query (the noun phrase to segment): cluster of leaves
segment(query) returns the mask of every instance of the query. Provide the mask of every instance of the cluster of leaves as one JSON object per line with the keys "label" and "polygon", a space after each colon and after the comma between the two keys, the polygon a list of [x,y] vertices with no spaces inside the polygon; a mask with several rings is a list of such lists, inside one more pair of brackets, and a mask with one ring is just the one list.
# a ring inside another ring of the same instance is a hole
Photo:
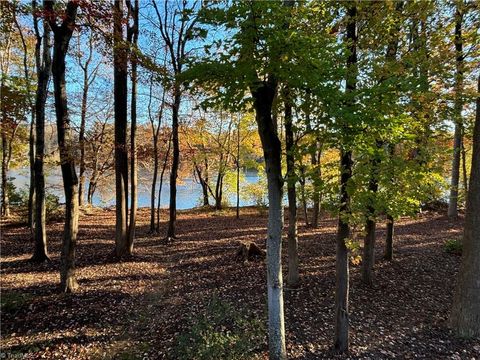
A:
{"label": "cluster of leaves", "polygon": [[[64,216],[64,211],[63,207],[60,202],[60,198],[56,195],[52,193],[47,191],[45,195],[45,202],[46,222],[62,221]],[[28,207],[28,202],[29,194],[26,188],[17,189],[16,185],[14,183],[14,177],[9,177],[7,183],[7,189],[11,206],[12,205],[17,206],[21,209],[26,210]]]}
{"label": "cluster of leaves", "polygon": [[450,239],[445,241],[445,246],[444,244],[445,250],[446,252],[451,254],[460,255],[462,254],[462,244],[461,240],[457,239]]}
{"label": "cluster of leaves", "polygon": [[205,313],[194,319],[191,328],[186,332],[179,336],[174,351],[174,357],[180,359],[194,359],[198,360],[217,359],[247,359],[252,357],[264,343],[264,327],[261,321],[235,309],[228,303],[220,300],[216,297],[213,297],[207,308]]}

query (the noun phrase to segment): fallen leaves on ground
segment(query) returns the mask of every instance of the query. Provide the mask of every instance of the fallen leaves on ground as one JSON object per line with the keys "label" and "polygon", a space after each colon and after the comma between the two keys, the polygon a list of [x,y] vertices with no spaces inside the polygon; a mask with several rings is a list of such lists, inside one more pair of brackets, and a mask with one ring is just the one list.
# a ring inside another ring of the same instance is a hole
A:
{"label": "fallen leaves on ground", "polygon": [[[106,260],[114,246],[114,211],[97,209],[81,216],[77,252],[77,275],[81,289],[73,294],[59,294],[57,289],[62,223],[48,225],[48,237],[51,262],[38,265],[28,262],[33,246],[27,229],[4,221],[1,236],[1,276],[2,304],[7,300],[11,306],[2,308],[1,352],[29,359],[87,359],[132,358],[161,359],[171,357],[176,338],[188,329],[193,319],[203,312],[213,295],[266,322],[266,269],[263,261],[239,263],[234,260],[238,242],[254,242],[265,250],[266,214],[253,208],[244,208],[240,219],[235,219],[234,211],[213,212],[196,210],[180,212],[177,225],[179,239],[172,244],[164,245],[161,235],[148,234],[149,209],[140,209],[134,257],[125,262],[113,263]],[[449,222],[446,217],[433,213],[425,213],[414,219],[403,219],[396,225],[394,262],[382,261],[384,226],[377,231],[377,257],[374,287],[361,285],[358,265],[351,268],[350,295],[351,351],[346,355],[336,355],[332,353],[335,270],[335,219],[325,218],[316,230],[299,225],[299,240],[301,285],[298,289],[285,289],[285,309],[287,350],[291,359],[349,358],[354,359],[480,359],[480,341],[456,339],[448,328],[448,318],[460,257],[444,252],[444,241],[461,237],[462,222]],[[267,356],[266,336],[262,348],[261,358]],[[283,259],[286,265],[286,246]]]}

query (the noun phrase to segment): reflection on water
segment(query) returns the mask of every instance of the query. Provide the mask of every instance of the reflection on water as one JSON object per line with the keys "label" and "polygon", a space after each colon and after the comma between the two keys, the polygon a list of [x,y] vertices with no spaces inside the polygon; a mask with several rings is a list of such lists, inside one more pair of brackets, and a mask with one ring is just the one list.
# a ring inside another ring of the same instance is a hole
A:
{"label": "reflection on water", "polygon": [[[177,209],[190,209],[199,206],[200,200],[202,196],[202,190],[200,185],[190,178],[178,180],[177,187]],[[115,178],[113,174],[107,178],[108,179],[98,186],[93,198],[93,205],[100,207],[107,207],[115,205]],[[139,171],[138,190],[138,207],[150,207],[150,202],[152,174],[147,171]],[[46,189],[59,197],[61,202],[64,202],[64,197],[61,173],[60,168],[56,167],[45,170],[46,178]],[[29,184],[29,168],[23,169],[13,169],[9,171],[9,176],[14,178],[13,182],[17,189],[27,189]],[[168,178],[163,181],[161,203],[161,207],[168,207],[169,203],[169,184]],[[254,171],[245,171],[244,176],[247,183],[256,183],[258,180],[258,174]],[[252,201],[247,201],[241,198],[240,201],[240,206],[254,205]],[[236,198],[233,193],[228,199],[229,203],[236,204]],[[88,179],[86,179],[85,194],[88,188]],[[157,197],[158,193],[159,180],[157,186]]]}

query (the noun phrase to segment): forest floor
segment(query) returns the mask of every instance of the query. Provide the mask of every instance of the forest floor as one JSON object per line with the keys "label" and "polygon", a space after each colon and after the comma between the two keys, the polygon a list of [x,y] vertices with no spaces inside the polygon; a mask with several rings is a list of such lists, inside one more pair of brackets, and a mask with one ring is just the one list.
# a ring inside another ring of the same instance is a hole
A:
{"label": "forest floor", "polygon": [[[204,351],[204,358],[220,358],[222,351],[234,351],[232,339],[253,336],[241,350],[256,354],[248,357],[266,358],[266,268],[263,260],[240,263],[234,260],[238,241],[253,242],[264,248],[267,222],[266,212],[251,208],[244,208],[238,221],[232,209],[219,212],[195,210],[180,212],[178,218],[178,241],[165,245],[159,236],[148,235],[148,209],[140,209],[134,257],[118,264],[106,261],[114,246],[114,210],[93,209],[81,215],[77,253],[77,275],[80,287],[76,294],[59,294],[57,289],[62,223],[47,226],[51,262],[37,265],[28,262],[33,246],[26,228],[4,221],[1,232],[1,358],[46,359],[132,359],[195,358],[196,346],[205,339],[217,345],[216,356]],[[462,220],[452,222],[438,213],[424,213],[413,219],[402,219],[396,227],[395,258],[392,262],[382,260],[385,225],[380,225],[378,230],[376,275],[373,287],[361,285],[359,266],[351,266],[350,296],[351,348],[349,355],[337,356],[330,351],[333,335],[336,219],[324,218],[317,229],[307,228],[299,222],[299,251],[301,266],[301,286],[297,289],[284,289],[287,352],[290,359],[348,358],[353,359],[480,359],[480,340],[457,340],[448,329],[447,323],[460,256],[445,252],[445,240],[461,238]],[[208,311],[227,312],[224,317],[213,314]],[[229,315],[228,305],[236,315]]]}

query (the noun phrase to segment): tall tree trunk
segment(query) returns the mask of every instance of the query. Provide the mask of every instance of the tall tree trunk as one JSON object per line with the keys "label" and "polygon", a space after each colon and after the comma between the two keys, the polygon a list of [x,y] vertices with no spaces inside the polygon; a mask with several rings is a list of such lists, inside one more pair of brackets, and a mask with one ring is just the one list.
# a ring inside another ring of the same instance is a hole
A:
{"label": "tall tree trunk", "polygon": [[[353,166],[351,150],[346,149],[342,149],[340,163],[341,172],[340,191],[340,214],[338,223],[336,257],[336,280],[335,303],[335,335],[334,344],[335,350],[341,353],[348,351],[349,345],[349,312],[348,308],[349,296],[349,271],[348,250],[345,243],[350,235],[350,227],[348,217],[350,213],[350,196],[347,190],[348,184],[352,176],[352,168]],[[357,25],[356,21],[357,13],[356,2],[352,2],[347,10],[348,22],[346,28],[346,38],[349,54],[347,61],[346,88],[346,93],[350,95],[355,92],[357,83]],[[353,106],[354,100],[348,105]]]}
{"label": "tall tree trunk", "polygon": [[462,143],[461,152],[462,168],[463,188],[465,196],[465,198],[467,197],[468,189],[468,177],[467,173],[466,156],[466,152],[464,138],[464,128],[462,128]]}
{"label": "tall tree trunk", "polygon": [[456,65],[455,88],[454,120],[455,124],[454,139],[452,164],[450,194],[448,212],[448,216],[453,219],[458,217],[458,190],[460,174],[460,159],[461,155],[463,126],[462,115],[463,101],[462,97],[463,89],[463,48],[462,29],[463,15],[462,2],[458,1],[457,4],[455,16],[455,41]]}
{"label": "tall tree trunk", "polygon": [[94,168],[93,172],[91,177],[90,177],[88,190],[87,195],[87,202],[89,205],[93,205],[93,196],[95,192],[97,183],[97,170]]}
{"label": "tall tree trunk", "polygon": [[[1,193],[2,191],[1,206],[1,210],[0,215],[3,217],[9,217],[10,215],[9,199],[8,192],[8,176],[9,160],[8,162],[9,154],[9,143],[10,141],[5,129],[2,129],[1,140],[2,140],[2,164],[1,168],[2,186]],[[6,120],[5,119],[2,123],[2,128],[7,128]],[[5,111],[3,117],[6,118],[6,114]]]}
{"label": "tall tree trunk", "polygon": [[157,233],[159,233],[160,223],[160,218],[161,198],[163,184],[164,174],[166,167],[167,166],[170,153],[171,147],[172,142],[170,137],[168,141],[168,146],[167,150],[162,167],[162,171],[161,171],[159,188],[158,192],[157,213],[157,220],[156,229]]}
{"label": "tall tree trunk", "polygon": [[240,117],[238,118],[237,133],[237,139],[236,170],[236,219],[240,219]]}
{"label": "tall tree trunk", "polygon": [[[391,214],[387,214],[386,235],[385,246],[384,259],[389,261],[393,260],[393,249],[394,227],[394,219]],[[395,146],[392,144],[388,144],[389,158],[392,159],[395,153]],[[392,171],[390,175],[390,180],[392,183],[394,179],[394,175],[393,171],[394,167],[390,164]]]}
{"label": "tall tree trunk", "polygon": [[89,89],[90,84],[93,80],[94,76],[91,80],[88,72],[90,64],[93,56],[93,33],[90,33],[89,42],[89,53],[87,58],[85,64],[81,64],[81,59],[79,59],[80,68],[81,66],[83,73],[83,89],[82,93],[81,114],[81,118],[79,134],[80,157],[79,172],[79,189],[78,193],[79,201],[79,207],[82,207],[84,203],[85,194],[84,184],[85,186],[85,172],[86,168],[85,159],[85,129],[86,125],[87,105]]}
{"label": "tall tree trunk", "polygon": [[272,118],[272,106],[276,91],[276,83],[273,79],[258,86],[251,88],[259,133],[264,153],[268,186],[269,211],[268,224],[267,249],[267,272],[268,306],[269,353],[270,359],[286,359],[285,336],[283,301],[283,285],[281,261],[281,246],[283,222],[283,208],[282,204],[283,184],[281,169],[281,143],[278,137],[276,127]]}
{"label": "tall tree trunk", "polygon": [[293,124],[292,113],[292,101],[289,89],[287,85],[284,90],[284,104],[285,110],[284,119],[285,131],[286,151],[287,173],[287,190],[289,209],[288,238],[288,269],[287,284],[291,287],[296,287],[299,283],[299,268],[298,249],[297,226],[296,182],[295,165],[295,156]]}
{"label": "tall tree trunk", "polygon": [[114,5],[114,88],[115,148],[115,172],[116,194],[116,219],[115,250],[114,255],[118,258],[123,257],[127,250],[127,218],[128,208],[127,204],[128,200],[128,159],[126,138],[127,137],[127,53],[124,47],[123,30],[123,0],[115,0]]}
{"label": "tall tree trunk", "polygon": [[[342,353],[348,351],[349,341],[349,313],[348,309],[349,287],[349,274],[348,251],[346,243],[350,235],[350,227],[348,221],[339,215],[336,245],[336,279],[335,302],[335,341],[334,345],[336,350]],[[352,155],[350,151],[342,151],[341,158],[341,186],[340,193],[341,198],[340,213],[345,215],[349,213],[350,209],[350,197],[347,191],[347,185],[352,175]]]}
{"label": "tall tree trunk", "polygon": [[34,235],[35,223],[34,211],[35,205],[35,172],[34,168],[35,158],[35,144],[36,140],[35,131],[35,126],[36,122],[35,117],[35,110],[33,107],[32,111],[30,127],[29,134],[29,168],[30,172],[29,185],[28,210],[28,225],[32,236]]}
{"label": "tall tree trunk", "polygon": [[[320,212],[320,193],[315,183],[316,182],[314,179],[313,198],[313,202],[312,225],[313,229],[318,227],[318,223]],[[318,175],[318,180],[321,180],[322,173],[321,172],[321,164],[320,160],[321,152],[321,145],[317,139],[315,143],[315,147],[314,151],[311,155],[311,164],[314,169],[318,167],[318,171],[313,173]]]}
{"label": "tall tree trunk", "polygon": [[[35,189],[34,213],[35,225],[34,238],[35,242],[34,251],[31,260],[35,262],[42,262],[49,259],[47,249],[47,241],[45,223],[45,180],[44,167],[45,145],[45,106],[48,93],[48,86],[51,70],[51,49],[50,34],[51,30],[47,21],[43,20],[43,38],[39,35],[37,15],[34,12],[34,24],[37,41],[37,46],[39,49],[43,41],[42,60],[38,55],[37,62],[37,86],[35,102],[36,119],[35,130],[36,139],[35,146],[35,158],[34,167]],[[36,3],[34,2],[34,8],[36,8]]]}
{"label": "tall tree trunk", "polygon": [[79,188],[78,195],[79,207],[83,206],[84,200],[85,169],[85,134],[86,118],[86,114],[88,94],[88,65],[86,65],[84,72],[84,84],[82,96],[81,113],[81,119],[79,135],[80,156],[79,177]]}
{"label": "tall tree trunk", "polygon": [[203,206],[209,206],[209,202],[208,183],[208,164],[206,160],[205,163],[205,177],[203,177],[202,171],[200,167],[194,160],[194,164],[196,175],[200,184],[202,189],[203,201]]}
{"label": "tall tree trunk", "polygon": [[[369,199],[369,205],[367,206],[364,244],[361,270],[363,283],[369,285],[373,285],[373,269],[375,262],[375,252],[376,230],[375,198]],[[371,171],[368,188],[369,193],[374,197],[377,195],[378,187],[378,168],[380,164],[379,154],[374,154],[374,155],[371,161]],[[383,143],[377,139],[376,144],[376,151],[382,151]]]}
{"label": "tall tree trunk", "polygon": [[302,163],[300,166],[300,174],[299,179],[301,195],[301,199],[302,205],[305,221],[305,226],[308,227],[310,226],[308,214],[307,200],[306,195],[305,187],[306,181],[305,168]]}
{"label": "tall tree trunk", "polygon": [[218,171],[216,184],[215,191],[215,209],[217,210],[221,210],[222,208],[223,194],[223,180],[224,176],[223,161],[223,155],[220,160],[220,167]]}
{"label": "tall tree trunk", "polygon": [[158,143],[161,127],[163,116],[163,112],[165,104],[165,99],[166,93],[165,89],[164,89],[160,106],[159,113],[157,118],[159,123],[155,127],[154,119],[151,113],[152,90],[153,86],[153,77],[150,85],[150,93],[149,97],[148,110],[152,131],[153,136],[152,137],[154,153],[153,152],[154,162],[154,166],[152,182],[151,191],[150,221],[150,233],[154,233],[156,231],[155,220],[155,207],[156,185],[158,176],[159,162],[159,148]]}
{"label": "tall tree trunk", "polygon": [[128,40],[133,46],[133,53],[130,54],[131,62],[131,131],[130,135],[131,159],[130,165],[131,185],[131,196],[130,215],[128,231],[128,243],[127,252],[130,256],[133,252],[133,249],[135,236],[136,220],[138,203],[137,194],[138,183],[137,164],[136,134],[137,122],[137,58],[136,49],[138,41],[139,29],[138,7],[139,5],[138,0],[136,0],[132,8],[131,1],[127,0],[127,4],[130,14],[133,18],[133,26],[128,28],[127,33]]}
{"label": "tall tree trunk", "polygon": [[85,129],[86,125],[87,105],[89,88],[91,80],[89,78],[89,74],[88,72],[90,63],[92,59],[93,51],[93,34],[90,34],[89,43],[89,55],[84,65],[81,64],[79,59],[80,66],[83,72],[83,89],[82,93],[81,114],[81,118],[79,134],[80,157],[79,172],[79,189],[78,193],[79,201],[79,206],[82,207],[84,203],[85,192],[84,188],[85,182],[85,172],[86,168],[85,159]]}
{"label": "tall tree trunk", "polygon": [[[456,334],[462,337],[476,337],[480,336],[480,234],[480,96],[477,95],[476,106],[476,116],[473,137],[473,146],[472,161],[466,209],[463,243],[462,260],[458,276],[457,288],[456,288],[451,316],[450,318],[451,324]],[[478,91],[480,94],[480,76],[478,79]]]}
{"label": "tall tree trunk", "polygon": [[[29,173],[30,178],[29,185],[28,210],[28,226],[33,238],[34,232],[34,198],[35,194],[34,187],[34,174],[35,148],[35,105],[31,95],[31,82],[28,66],[28,47],[24,36],[22,27],[18,21],[16,14],[13,18],[21,40],[23,49],[23,68],[29,106],[31,118],[29,130]],[[36,61],[40,62],[39,58],[40,56],[40,49],[41,43],[37,41],[35,47],[34,57]]]}
{"label": "tall tree trunk", "polygon": [[179,113],[181,98],[181,93],[180,86],[176,81],[174,92],[174,100],[172,112],[172,134],[173,154],[171,171],[170,176],[170,197],[169,220],[167,234],[167,240],[172,240],[176,238],[176,199],[177,185],[176,187],[178,173],[180,149],[179,148]]}
{"label": "tall tree trunk", "polygon": [[151,188],[150,219],[150,233],[154,234],[155,230],[155,208],[156,190],[156,186],[158,174],[159,162],[158,155],[159,157],[158,148],[158,136],[153,135],[153,148],[154,166],[152,180]]}
{"label": "tall tree trunk", "polygon": [[[65,198],[65,219],[61,260],[61,290],[65,292],[74,292],[78,286],[75,276],[75,250],[78,228],[78,181],[75,168],[75,155],[68,111],[65,74],[65,60],[74,27],[78,4],[74,1],[68,1],[66,9],[65,17],[61,26],[56,25],[56,19],[50,19],[50,26],[54,34],[54,45],[52,69],[54,91],[58,141]],[[53,11],[53,1],[45,1],[46,10]]]}

